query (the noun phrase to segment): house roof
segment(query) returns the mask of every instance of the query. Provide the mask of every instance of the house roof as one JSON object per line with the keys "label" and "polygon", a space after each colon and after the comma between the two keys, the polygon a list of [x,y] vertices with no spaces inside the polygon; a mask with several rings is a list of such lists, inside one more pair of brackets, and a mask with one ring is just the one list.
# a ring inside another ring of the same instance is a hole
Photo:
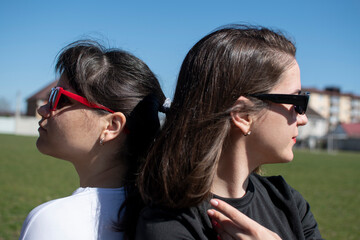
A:
{"label": "house roof", "polygon": [[302,88],[302,91],[306,92],[322,94],[332,96],[345,96],[350,97],[354,99],[360,99],[360,96],[352,93],[343,93],[338,89],[333,89],[333,90],[330,88],[322,90],[315,88],[311,88],[312,87],[308,88]]}
{"label": "house roof", "polygon": [[353,137],[360,137],[360,123],[342,123],[341,126],[346,134],[348,135],[346,136]]}
{"label": "house roof", "polygon": [[39,99],[40,100],[46,100],[49,96],[50,90],[57,85],[58,80],[55,80],[37,92],[33,95],[28,98],[27,101]]}

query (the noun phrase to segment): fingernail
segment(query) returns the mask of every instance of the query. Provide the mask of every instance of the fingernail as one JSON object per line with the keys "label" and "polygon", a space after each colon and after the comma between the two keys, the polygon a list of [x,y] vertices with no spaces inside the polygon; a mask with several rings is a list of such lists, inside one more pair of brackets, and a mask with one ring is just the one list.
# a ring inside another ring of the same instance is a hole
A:
{"label": "fingernail", "polygon": [[216,228],[218,224],[215,220],[211,220],[211,222],[214,228]]}
{"label": "fingernail", "polygon": [[209,210],[207,211],[208,215],[212,216],[216,213],[212,210]]}
{"label": "fingernail", "polygon": [[219,206],[217,205],[219,204],[217,200],[213,199],[210,200],[211,205],[215,206]]}

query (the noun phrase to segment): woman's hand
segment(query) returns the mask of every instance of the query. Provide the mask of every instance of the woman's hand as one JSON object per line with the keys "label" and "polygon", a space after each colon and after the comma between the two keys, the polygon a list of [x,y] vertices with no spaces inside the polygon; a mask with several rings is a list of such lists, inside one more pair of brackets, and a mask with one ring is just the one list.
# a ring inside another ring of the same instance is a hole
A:
{"label": "woman's hand", "polygon": [[264,227],[258,223],[248,217],[230,205],[218,199],[212,199],[210,202],[215,209],[209,209],[208,214],[212,220],[213,225],[218,234],[220,240],[226,240],[231,239],[248,240],[254,240],[258,239],[265,240],[281,240],[281,238],[275,233]]}

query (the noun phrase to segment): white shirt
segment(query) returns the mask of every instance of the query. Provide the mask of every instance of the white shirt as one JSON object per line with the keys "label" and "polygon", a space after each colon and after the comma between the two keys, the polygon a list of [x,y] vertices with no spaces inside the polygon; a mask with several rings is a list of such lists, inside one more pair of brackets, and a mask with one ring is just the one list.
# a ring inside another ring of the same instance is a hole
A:
{"label": "white shirt", "polygon": [[50,201],[43,204],[37,207],[31,211],[24,222],[19,240],[61,240],[72,239],[80,240],[115,239],[119,240],[123,239],[123,234],[112,230],[112,228],[118,219],[118,211],[125,198],[125,193],[124,188],[79,188],[70,196]]}

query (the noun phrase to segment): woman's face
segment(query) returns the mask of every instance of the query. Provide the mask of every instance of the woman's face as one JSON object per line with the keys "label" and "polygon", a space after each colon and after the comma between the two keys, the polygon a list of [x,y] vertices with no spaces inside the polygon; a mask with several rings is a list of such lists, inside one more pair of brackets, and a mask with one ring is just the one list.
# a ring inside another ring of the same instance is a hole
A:
{"label": "woman's face", "polygon": [[[248,152],[251,152],[259,165],[269,163],[290,162],[293,158],[293,153],[292,148],[296,142],[296,138],[298,135],[298,127],[307,124],[307,119],[306,115],[300,115],[294,110],[294,106],[290,104],[286,104],[270,103],[269,109],[265,109],[259,113],[251,126],[252,134],[248,136],[250,143],[248,146],[253,149]],[[269,92],[273,94],[297,94],[301,91],[300,70],[296,61],[288,70],[284,72],[280,79],[279,83]]]}
{"label": "woman's face", "polygon": [[[100,116],[93,110],[70,98],[66,99],[67,104],[59,104],[60,106],[54,111],[50,111],[48,103],[42,106],[38,109],[38,112],[42,117],[39,123],[39,137],[36,144],[39,151],[45,154],[58,158],[71,161],[71,162],[76,161],[79,159],[86,159],[86,154],[90,154],[94,148],[98,145],[101,133],[100,120]],[[68,91],[75,93],[77,93],[68,85],[66,77],[62,76],[58,82],[58,86],[63,88]],[[66,98],[66,96],[62,96],[62,98]]]}

